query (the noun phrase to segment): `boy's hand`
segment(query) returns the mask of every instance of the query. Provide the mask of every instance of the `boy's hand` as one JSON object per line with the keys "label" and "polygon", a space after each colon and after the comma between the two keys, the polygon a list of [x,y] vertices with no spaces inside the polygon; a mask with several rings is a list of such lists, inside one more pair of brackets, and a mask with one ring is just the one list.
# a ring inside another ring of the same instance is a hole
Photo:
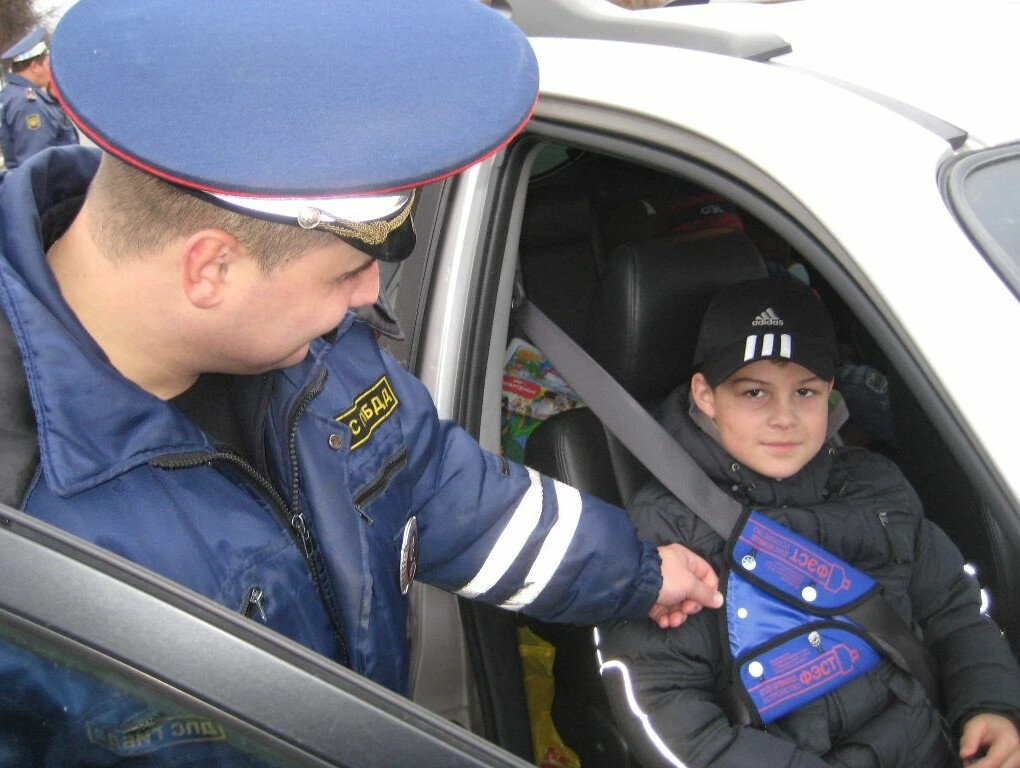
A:
{"label": "boy's hand", "polygon": [[1020,735],[1012,721],[1001,715],[990,713],[983,713],[973,717],[965,723],[960,741],[960,757],[969,768],[1020,768]]}
{"label": "boy's hand", "polygon": [[662,585],[657,601],[649,611],[649,616],[663,629],[680,626],[689,615],[699,612],[703,606],[718,608],[723,605],[723,596],[718,590],[718,577],[710,565],[702,558],[683,546],[674,543],[657,548],[661,559]]}

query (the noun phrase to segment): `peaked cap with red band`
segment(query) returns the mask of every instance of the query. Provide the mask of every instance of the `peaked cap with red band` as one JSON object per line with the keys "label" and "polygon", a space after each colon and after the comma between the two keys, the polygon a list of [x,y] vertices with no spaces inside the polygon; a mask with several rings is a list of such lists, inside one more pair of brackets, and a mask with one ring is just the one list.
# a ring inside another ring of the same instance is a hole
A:
{"label": "peaked cap with red band", "polygon": [[387,248],[387,241],[409,226],[414,187],[453,175],[504,147],[526,124],[537,98],[538,74],[535,57],[520,29],[477,0],[79,0],[60,20],[51,43],[52,86],[71,119],[101,148],[134,166],[248,214],[332,232],[381,258],[395,260],[407,255],[405,247]]}

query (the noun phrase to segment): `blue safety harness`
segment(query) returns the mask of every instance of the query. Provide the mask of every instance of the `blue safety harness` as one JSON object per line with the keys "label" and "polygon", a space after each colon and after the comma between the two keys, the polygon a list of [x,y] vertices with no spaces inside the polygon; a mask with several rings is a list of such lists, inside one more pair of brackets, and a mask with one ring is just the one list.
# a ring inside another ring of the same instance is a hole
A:
{"label": "blue safety harness", "polygon": [[758,512],[750,512],[736,534],[729,539],[726,554],[726,628],[734,681],[724,698],[731,717],[739,722],[768,724],[863,674],[880,662],[880,653],[870,644],[868,632],[847,615],[847,611],[878,594],[879,587],[873,579],[837,558],[830,553]]}
{"label": "blue safety harness", "polygon": [[881,588],[872,578],[759,512],[745,508],[718,488],[664,428],[617,382],[575,342],[524,298],[519,296],[515,318],[602,422],[660,482],[727,542],[723,582],[726,593],[726,635],[724,645],[731,661],[730,684],[719,692],[720,701],[734,724],[766,725],[853,680],[875,666],[883,656],[919,680],[933,704],[938,705],[938,688],[934,660],[909,626],[881,594]]}

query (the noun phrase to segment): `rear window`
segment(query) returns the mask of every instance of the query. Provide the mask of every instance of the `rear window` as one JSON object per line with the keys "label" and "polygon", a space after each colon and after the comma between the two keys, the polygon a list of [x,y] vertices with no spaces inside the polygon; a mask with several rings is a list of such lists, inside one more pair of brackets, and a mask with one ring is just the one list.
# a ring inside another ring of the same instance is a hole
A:
{"label": "rear window", "polygon": [[973,241],[1015,293],[1020,298],[1020,144],[1011,144],[967,154],[953,160],[946,168],[943,175],[944,193],[950,207]]}

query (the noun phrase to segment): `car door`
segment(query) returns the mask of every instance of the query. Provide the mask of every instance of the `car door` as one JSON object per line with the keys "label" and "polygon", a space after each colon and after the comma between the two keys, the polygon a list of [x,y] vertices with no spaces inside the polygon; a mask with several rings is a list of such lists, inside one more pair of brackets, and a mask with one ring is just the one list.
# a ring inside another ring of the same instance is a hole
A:
{"label": "car door", "polygon": [[[0,763],[51,765],[149,765],[202,764],[260,766],[523,765],[519,760],[451,723],[228,610],[112,554],[6,507],[0,513],[0,662],[16,683],[0,693],[7,735],[0,747]],[[87,717],[77,724],[43,717],[47,699],[63,695],[88,695]],[[31,674],[44,674],[60,688],[32,692],[28,685]],[[108,706],[139,713],[127,721],[110,719]]]}

